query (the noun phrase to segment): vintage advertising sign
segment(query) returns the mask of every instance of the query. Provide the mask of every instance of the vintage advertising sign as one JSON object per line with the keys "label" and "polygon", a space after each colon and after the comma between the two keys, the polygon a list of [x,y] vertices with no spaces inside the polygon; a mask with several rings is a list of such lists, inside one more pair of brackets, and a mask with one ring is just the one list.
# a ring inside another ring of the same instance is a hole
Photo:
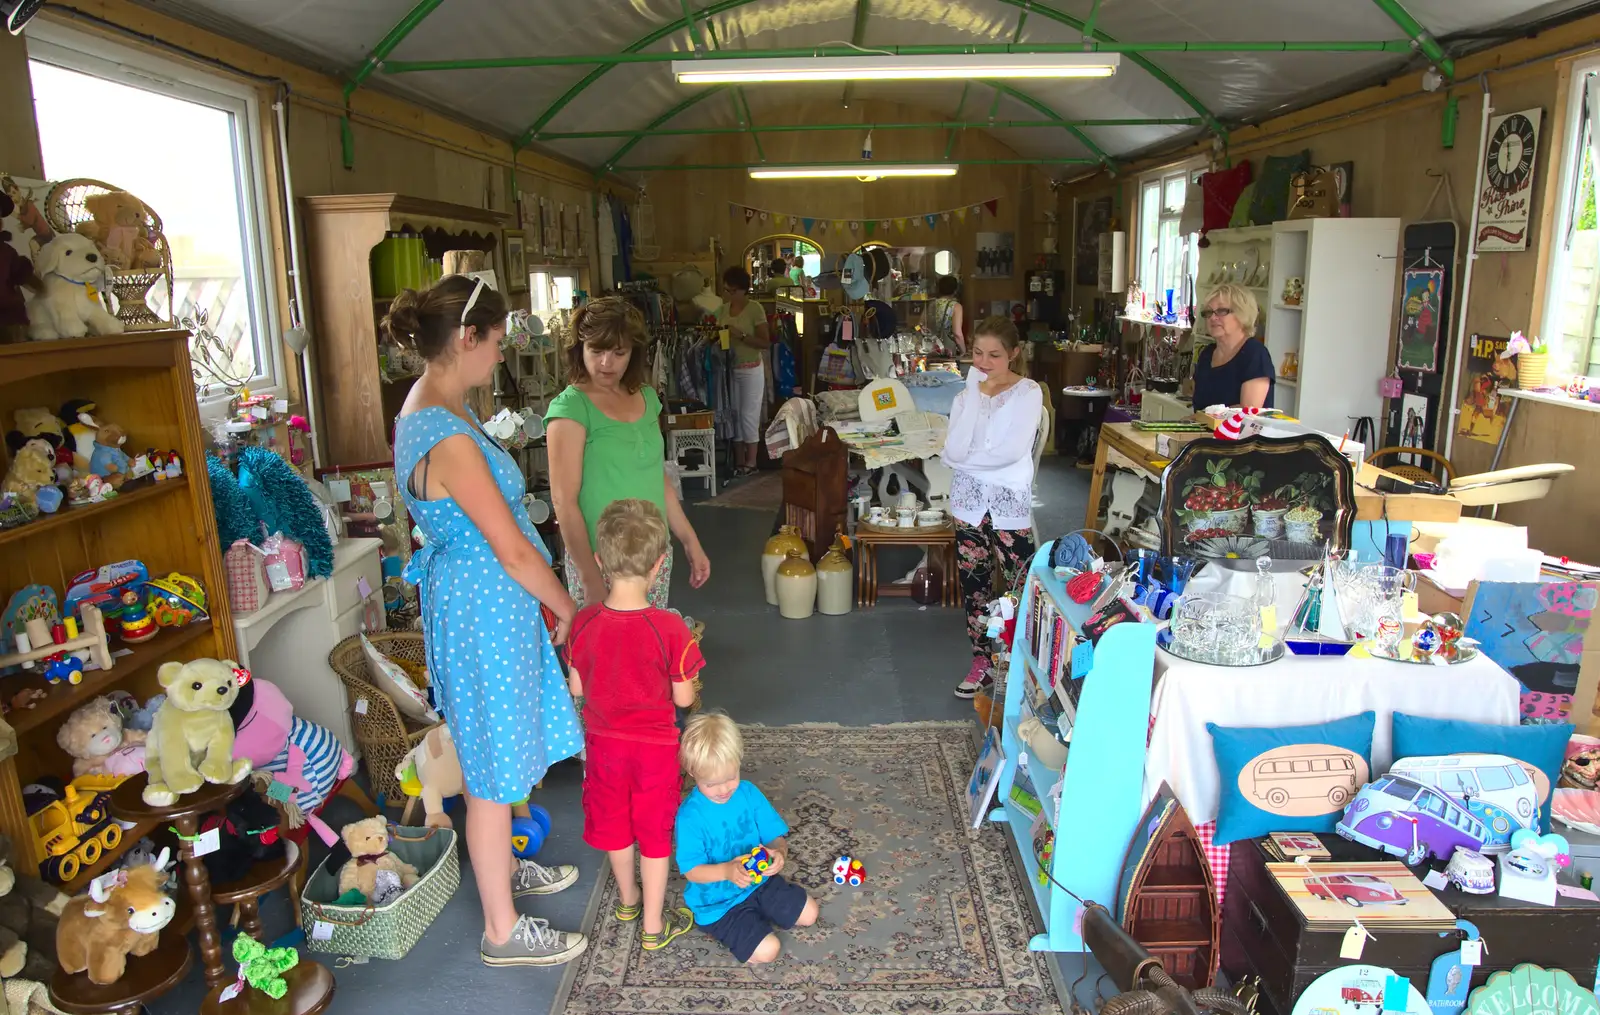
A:
{"label": "vintage advertising sign", "polygon": [[1475,248],[1478,252],[1521,251],[1527,249],[1535,166],[1542,110],[1532,109],[1490,118]]}

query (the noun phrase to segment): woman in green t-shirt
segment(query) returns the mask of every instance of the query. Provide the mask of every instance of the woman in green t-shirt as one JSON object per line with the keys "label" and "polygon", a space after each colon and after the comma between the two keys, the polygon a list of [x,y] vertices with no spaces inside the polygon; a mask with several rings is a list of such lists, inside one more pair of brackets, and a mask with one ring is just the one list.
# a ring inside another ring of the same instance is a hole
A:
{"label": "woman in green t-shirt", "polygon": [[733,474],[736,478],[753,474],[756,468],[766,374],[763,368],[763,354],[771,345],[766,313],[761,305],[748,299],[751,280],[747,272],[737,266],[728,268],[723,277],[723,294],[726,301],[716,314],[718,323],[729,330],[735,362],[731,384],[737,426],[733,438],[735,465]]}
{"label": "woman in green t-shirt", "polygon": [[[579,607],[604,601],[607,587],[594,555],[595,527],[605,506],[618,499],[638,498],[657,505],[685,550],[691,567],[691,586],[698,588],[709,578],[710,564],[665,472],[664,444],[659,422],[661,405],[657,392],[645,385],[647,333],[641,314],[619,296],[593,299],[575,312],[567,341],[568,370],[572,383],[552,401],[546,413],[552,500],[565,548],[565,581]],[[670,551],[649,596],[653,606],[666,608],[672,560]]]}

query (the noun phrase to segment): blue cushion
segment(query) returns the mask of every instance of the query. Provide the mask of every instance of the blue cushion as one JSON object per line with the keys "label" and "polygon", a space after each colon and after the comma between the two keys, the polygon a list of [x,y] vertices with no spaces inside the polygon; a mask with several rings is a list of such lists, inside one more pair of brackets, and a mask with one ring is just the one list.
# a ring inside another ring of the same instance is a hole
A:
{"label": "blue cushion", "polygon": [[1500,754],[1532,766],[1546,777],[1541,787],[1540,832],[1550,831],[1551,792],[1559,779],[1565,759],[1565,748],[1575,728],[1572,724],[1502,725],[1424,717],[1395,712],[1393,716],[1393,754],[1395,758],[1472,753]]}
{"label": "blue cushion", "polygon": [[1289,727],[1263,728],[1224,727],[1208,723],[1221,780],[1219,810],[1215,841],[1218,845],[1279,831],[1332,832],[1347,803],[1369,778],[1375,712],[1370,711],[1324,723]]}

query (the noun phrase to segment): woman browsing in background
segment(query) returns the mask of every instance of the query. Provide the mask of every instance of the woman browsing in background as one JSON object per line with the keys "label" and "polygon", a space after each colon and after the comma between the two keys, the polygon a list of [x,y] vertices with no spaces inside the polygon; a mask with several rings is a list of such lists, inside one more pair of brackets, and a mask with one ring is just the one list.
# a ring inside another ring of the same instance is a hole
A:
{"label": "woman browsing in background", "polygon": [[985,636],[995,570],[1000,569],[1006,589],[1013,586],[1036,552],[1031,526],[1034,449],[1043,411],[1043,391],[1036,382],[1019,374],[1020,342],[1016,327],[1006,318],[992,317],[977,325],[972,346],[973,361],[964,390],[954,399],[942,461],[953,470],[949,507],[956,521],[957,556],[973,660],[968,673],[955,690],[957,697],[970,698],[992,684]]}
{"label": "woman browsing in background", "polygon": [[930,305],[925,318],[929,323],[932,334],[944,353],[964,356],[967,350],[964,323],[964,311],[957,297],[960,282],[952,275],[944,275],[937,280],[934,287],[935,298]]}
{"label": "woman browsing in background", "polygon": [[732,382],[734,407],[737,421],[734,439],[734,478],[751,475],[755,472],[766,376],[763,368],[763,353],[772,345],[765,312],[760,305],[749,300],[750,276],[740,267],[731,267],[723,274],[723,294],[725,302],[716,315],[718,324],[729,329],[735,361]]}
{"label": "woman browsing in background", "polygon": [[1201,315],[1215,344],[1202,350],[1195,367],[1192,407],[1198,411],[1214,405],[1263,409],[1274,407],[1275,371],[1271,356],[1264,343],[1252,339],[1259,314],[1257,301],[1249,289],[1233,284],[1225,284],[1211,291]]}
{"label": "woman browsing in background", "polygon": [[[572,866],[549,868],[512,856],[511,805],[524,799],[552,763],[578,754],[583,742],[555,646],[564,640],[577,608],[550,567],[550,555],[521,503],[526,489],[520,465],[485,430],[466,402],[468,390],[491,383],[508,312],[504,299],[480,280],[452,274],[421,293],[404,289],[393,301],[383,326],[391,341],[418,351],[427,363],[403,405],[395,427],[395,465],[405,502],[427,540],[406,568],[405,578],[419,588],[428,670],[459,756],[467,797],[466,840],[484,913],[480,958],[491,966],[563,964],[585,951],[584,935],[552,930],[546,921],[516,914],[513,898],[557,892],[577,880]],[[559,619],[553,643],[541,615],[541,604]]]}
{"label": "woman browsing in background", "polygon": [[[596,526],[605,506],[618,499],[642,499],[656,505],[683,546],[691,567],[691,586],[700,588],[710,576],[710,564],[665,472],[664,444],[659,422],[662,407],[657,392],[645,385],[647,332],[641,314],[620,297],[609,296],[591,300],[574,313],[567,350],[570,385],[554,399],[546,412],[551,489],[554,510],[563,535],[566,584],[578,607],[604,602],[608,588],[593,553]],[[667,607],[673,556],[669,552],[649,592],[652,606]]]}

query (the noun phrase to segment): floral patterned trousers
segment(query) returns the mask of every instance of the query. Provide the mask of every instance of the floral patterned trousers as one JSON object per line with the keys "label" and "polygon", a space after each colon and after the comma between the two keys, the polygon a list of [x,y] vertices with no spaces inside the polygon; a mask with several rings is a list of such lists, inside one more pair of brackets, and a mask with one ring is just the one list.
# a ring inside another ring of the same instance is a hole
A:
{"label": "floral patterned trousers", "polygon": [[990,516],[985,515],[980,525],[973,526],[956,519],[956,550],[969,638],[974,655],[986,655],[987,607],[994,598],[994,577],[998,566],[1006,589],[1017,587],[1036,551],[1031,529],[1001,530],[993,527]]}

